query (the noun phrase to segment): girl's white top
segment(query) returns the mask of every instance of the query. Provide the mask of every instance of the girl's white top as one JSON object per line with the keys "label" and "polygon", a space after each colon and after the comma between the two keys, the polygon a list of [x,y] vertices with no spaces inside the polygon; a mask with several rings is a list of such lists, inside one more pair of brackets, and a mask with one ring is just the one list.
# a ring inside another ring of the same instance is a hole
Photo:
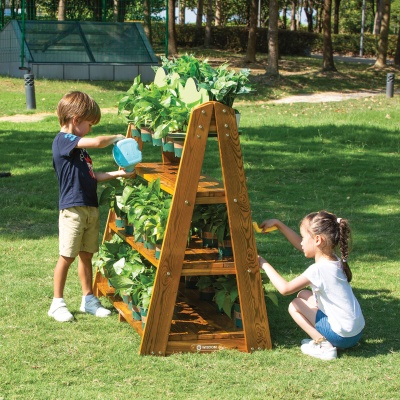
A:
{"label": "girl's white top", "polygon": [[356,335],[361,332],[365,324],[364,318],[359,303],[355,296],[343,270],[342,263],[340,260],[336,261],[323,260],[311,265],[303,274],[311,283],[311,287],[317,302],[318,307],[327,317],[331,327],[334,332],[343,337],[351,337]]}

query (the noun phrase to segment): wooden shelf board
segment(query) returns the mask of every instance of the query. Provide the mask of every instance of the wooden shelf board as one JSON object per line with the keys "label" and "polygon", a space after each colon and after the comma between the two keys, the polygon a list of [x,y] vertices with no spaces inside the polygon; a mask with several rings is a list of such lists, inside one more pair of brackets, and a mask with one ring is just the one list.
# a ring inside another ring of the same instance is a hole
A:
{"label": "wooden shelf board", "polygon": [[[152,163],[138,163],[135,168],[137,174],[149,182],[160,178],[161,188],[169,194],[174,195],[176,180],[179,168],[179,165],[172,164]],[[207,176],[201,175],[198,184],[198,190],[196,198],[196,203],[200,204],[221,203],[225,203],[225,190],[220,181]]]}
{"label": "wooden shelf board", "polygon": [[[190,246],[194,246],[186,249],[182,272],[182,276],[205,275],[221,275],[234,274],[236,273],[235,266],[232,257],[222,258],[219,254],[217,249],[211,248],[202,248],[199,240],[195,241],[191,241]],[[134,241],[134,237],[125,233],[124,229],[117,228],[114,222],[109,222],[109,228],[116,233],[132,247],[147,259],[157,268],[159,264],[159,260],[155,258],[155,250],[150,250],[145,248],[143,243],[137,242]]]}

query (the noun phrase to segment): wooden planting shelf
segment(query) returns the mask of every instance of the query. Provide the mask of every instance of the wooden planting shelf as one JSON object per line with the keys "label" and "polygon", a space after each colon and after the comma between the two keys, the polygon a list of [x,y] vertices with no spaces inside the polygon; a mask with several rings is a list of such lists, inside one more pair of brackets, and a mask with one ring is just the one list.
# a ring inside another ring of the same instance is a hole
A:
{"label": "wooden planting shelf", "polygon": [[[118,298],[98,271],[94,281],[94,293],[98,296],[106,296],[118,311],[120,320],[128,322],[142,337],[139,354],[167,355],[177,352],[209,352],[227,348],[248,352],[271,348],[271,342],[267,314],[258,263],[257,254],[238,132],[234,110],[218,102],[208,102],[194,109],[191,115],[181,159],[176,159],[172,153],[163,153],[163,163],[140,163],[135,168],[138,175],[150,182],[160,177],[161,189],[173,196],[160,258],[156,260],[154,251],[146,249],[142,243],[135,243],[134,238],[115,226],[115,215],[110,211],[103,239],[108,240],[116,233],[157,268],[152,296],[144,330],[141,322],[134,320],[128,306]],[[221,258],[217,249],[203,249],[199,240],[193,239],[187,247],[187,242],[194,204],[226,203],[232,243],[233,257]],[[198,291],[186,289],[182,281],[184,276],[223,275],[235,274],[238,286],[243,328],[236,328],[229,317],[218,312],[215,304],[200,300]],[[201,175],[201,169],[210,130],[218,139],[223,182]],[[131,136],[129,127],[127,137]]]}

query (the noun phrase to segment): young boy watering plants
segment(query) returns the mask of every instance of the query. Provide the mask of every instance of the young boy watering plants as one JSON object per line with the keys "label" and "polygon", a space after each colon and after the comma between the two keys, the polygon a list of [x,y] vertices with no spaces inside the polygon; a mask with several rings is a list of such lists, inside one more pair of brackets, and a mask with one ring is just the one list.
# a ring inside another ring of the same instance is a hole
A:
{"label": "young boy watering plants", "polygon": [[99,123],[101,116],[101,112],[97,103],[88,95],[78,91],[74,91],[63,96],[58,105],[57,112],[61,129],[55,138],[52,145],[53,159],[53,165],[58,179],[59,191],[59,251],[60,255],[54,271],[54,297],[48,313],[49,316],[60,322],[72,321],[74,317],[68,309],[63,297],[69,267],[78,255],[78,274],[82,289],[82,300],[80,310],[98,317],[105,317],[110,315],[110,311],[102,306],[98,298],[93,295],[92,286],[93,273],[92,268],[92,258],[94,253],[98,251],[98,241],[100,225],[97,192],[97,183],[119,177],[130,178],[135,176],[135,172],[127,172],[123,170],[108,172],[95,172],[87,148],[102,148],[125,138],[123,135],[100,136],[91,138],[86,137],[92,126]]}
{"label": "young boy watering plants", "polygon": [[[263,258],[259,256],[259,266],[265,270],[271,282],[282,295],[289,295],[310,285],[312,290],[301,290],[295,299],[290,303],[289,312],[294,320],[311,338],[302,340],[301,345],[302,352],[313,357],[325,360],[331,360],[337,358],[337,348],[348,348],[357,344],[361,338],[365,322],[359,303],[353,293],[350,283],[352,276],[347,260],[349,251],[348,245],[350,234],[349,222],[342,218],[337,218],[334,214],[324,211],[310,213],[303,219],[300,225],[301,237],[280,221],[275,219],[263,221],[259,226],[265,231],[272,227],[277,227],[294,247],[303,252],[306,257],[315,259],[315,263],[309,267],[299,276],[288,282]],[[341,259],[335,253],[335,249],[338,245],[340,249]]]}

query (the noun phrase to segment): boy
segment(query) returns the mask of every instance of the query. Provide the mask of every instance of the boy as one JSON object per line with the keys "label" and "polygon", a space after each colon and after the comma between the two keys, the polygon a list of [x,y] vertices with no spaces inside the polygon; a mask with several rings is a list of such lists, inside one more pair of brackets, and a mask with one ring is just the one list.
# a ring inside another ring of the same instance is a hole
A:
{"label": "boy", "polygon": [[78,274],[82,288],[82,301],[80,310],[98,317],[107,317],[111,312],[102,306],[98,298],[93,295],[92,286],[93,273],[92,268],[92,258],[94,253],[98,251],[98,238],[100,226],[97,193],[97,183],[119,177],[130,178],[135,176],[135,172],[128,172],[121,170],[110,172],[94,172],[91,159],[86,148],[102,148],[125,138],[125,135],[100,136],[93,138],[86,138],[92,127],[100,121],[101,113],[98,104],[88,95],[78,91],[74,91],[63,96],[58,105],[57,112],[61,129],[52,144],[53,160],[53,166],[57,175],[59,186],[59,243],[60,255],[54,271],[54,298],[47,314],[59,322],[73,321],[73,316],[69,311],[63,298],[63,294],[69,267],[78,255]]}

